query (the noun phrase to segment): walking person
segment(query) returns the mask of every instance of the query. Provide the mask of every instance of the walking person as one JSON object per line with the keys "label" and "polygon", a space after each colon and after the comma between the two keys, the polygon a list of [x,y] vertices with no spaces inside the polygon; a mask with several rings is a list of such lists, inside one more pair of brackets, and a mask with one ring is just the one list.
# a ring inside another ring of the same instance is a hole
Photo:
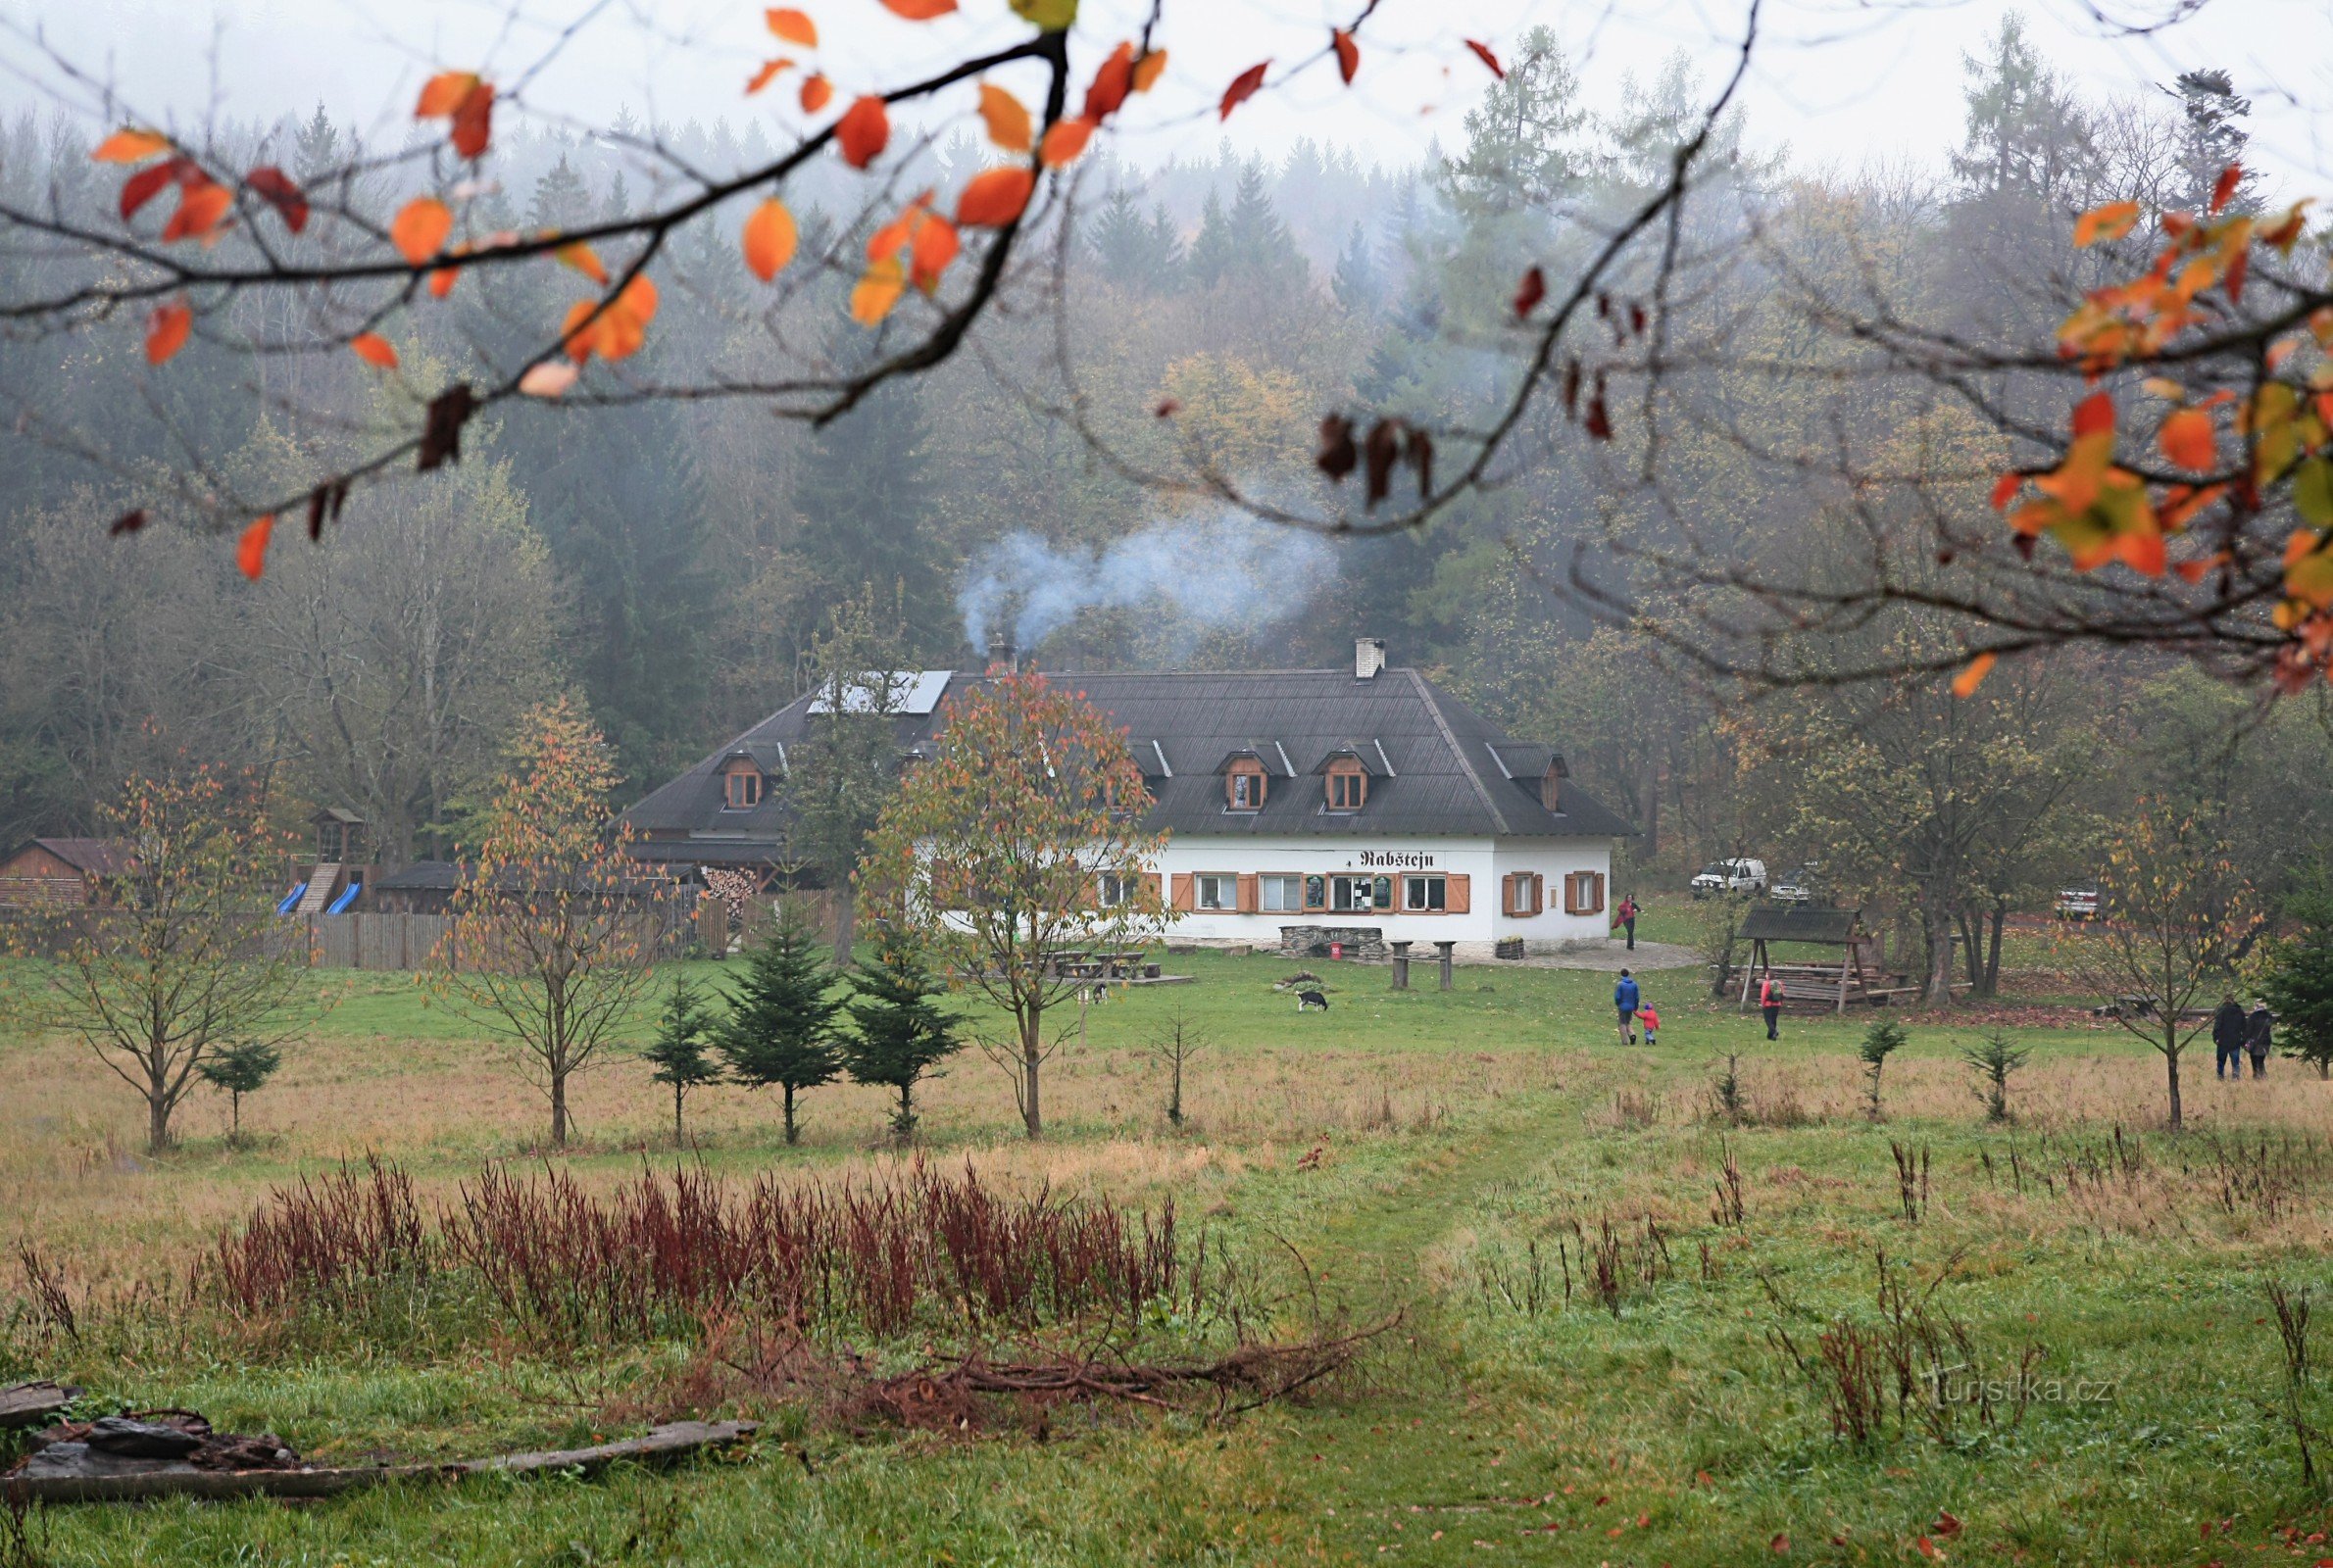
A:
{"label": "walking person", "polygon": [[1634,951],[1636,946],[1636,923],[1640,909],[1632,896],[1624,896],[1615,910],[1617,922],[1625,930],[1627,951]]}
{"label": "walking person", "polygon": [[1640,1002],[1640,988],[1628,969],[1622,968],[1615,988],[1613,1002],[1617,1014],[1619,1035],[1624,1046],[1634,1045],[1634,1024]]}
{"label": "walking person", "polygon": [[1657,1045],[1657,1033],[1660,1021],[1657,1009],[1648,999],[1643,1004],[1640,1009],[1640,1016],[1644,1032],[1644,1043],[1649,1047]]}
{"label": "walking person", "polygon": [[2223,995],[2223,1001],[2213,1014],[2211,1031],[2215,1052],[2215,1078],[2243,1077],[2244,1048],[2248,1032],[2247,1017],[2239,1003],[2230,995]]}
{"label": "walking person", "polygon": [[1778,1041],[1778,1022],[1782,1006],[1787,999],[1785,984],[1780,977],[1769,971],[1762,979],[1760,986],[1760,1004],[1766,1029],[1766,1038],[1770,1041]]}
{"label": "walking person", "polygon": [[2263,999],[2256,999],[2254,1009],[2248,1016],[2245,1045],[2252,1063],[2253,1075],[2256,1080],[2263,1075],[2272,1041],[2273,1016]]}

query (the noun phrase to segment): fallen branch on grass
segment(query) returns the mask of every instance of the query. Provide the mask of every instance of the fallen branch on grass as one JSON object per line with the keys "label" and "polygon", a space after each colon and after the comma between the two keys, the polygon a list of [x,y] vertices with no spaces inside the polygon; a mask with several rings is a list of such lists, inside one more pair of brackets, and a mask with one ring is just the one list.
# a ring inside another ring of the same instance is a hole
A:
{"label": "fallen branch on grass", "polygon": [[590,1475],[618,1461],[669,1459],[740,1442],[757,1430],[757,1422],[686,1422],[661,1425],[642,1437],[581,1448],[509,1453],[447,1463],[212,1472],[178,1460],[126,1460],[108,1455],[68,1455],[42,1463],[61,1444],[33,1455],[0,1481],[0,1497],[12,1503],[116,1501],[174,1495],[219,1499],[248,1496],[322,1497],[397,1481],[460,1479],[488,1474],[520,1474],[571,1470]]}

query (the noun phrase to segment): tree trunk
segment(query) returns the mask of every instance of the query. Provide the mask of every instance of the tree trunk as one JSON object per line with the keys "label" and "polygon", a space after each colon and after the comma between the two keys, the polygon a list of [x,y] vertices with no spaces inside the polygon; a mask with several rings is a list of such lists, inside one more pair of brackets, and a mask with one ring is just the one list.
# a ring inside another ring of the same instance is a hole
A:
{"label": "tree trunk", "polygon": [[563,1070],[556,1070],[551,1074],[550,1085],[552,1107],[552,1125],[551,1140],[554,1147],[563,1149],[567,1146],[569,1133],[569,1119],[567,1103],[567,1073]]}
{"label": "tree trunk", "polygon": [[170,1116],[171,1108],[167,1096],[160,1089],[149,1091],[149,1154],[159,1155],[168,1152],[171,1146]]}
{"label": "tree trunk", "polygon": [[1987,998],[1997,997],[1999,993],[2001,960],[2006,917],[2006,904],[1997,904],[1991,912],[1986,961],[1980,991]]}
{"label": "tree trunk", "polygon": [[[2174,1048],[2165,1052],[2168,1093],[2168,1128],[2174,1133],[2181,1131],[2183,1124],[2178,1050]],[[2166,1038],[2175,1033],[2176,1021],[2166,1021]]]}
{"label": "tree trunk", "polygon": [[833,961],[838,968],[848,969],[852,963],[855,939],[855,901],[850,895],[849,885],[846,877],[842,885],[839,910],[836,916]]}
{"label": "tree trunk", "polygon": [[1042,1138],[1042,1119],[1040,1095],[1041,1044],[1041,1010],[1033,1004],[1026,1014],[1021,1029],[1022,1074],[1022,1105],[1026,1135],[1033,1142]]}
{"label": "tree trunk", "polygon": [[1952,956],[1953,921],[1943,909],[1932,908],[1926,913],[1923,923],[1928,949],[1928,970],[1923,999],[1928,1005],[1949,1007],[1952,1003],[1951,983],[1953,978]]}
{"label": "tree trunk", "polygon": [[1982,994],[1983,975],[1981,966],[1982,945],[1980,938],[1983,917],[1981,913],[1974,914],[1967,908],[1956,912],[1955,921],[1962,946],[1962,960],[1966,977],[1974,994]]}
{"label": "tree trunk", "polygon": [[798,1129],[795,1111],[795,1087],[791,1084],[781,1085],[783,1100],[783,1126],[785,1142],[789,1147],[798,1144]]}
{"label": "tree trunk", "polygon": [[674,1086],[674,1111],[675,1149],[679,1150],[685,1146],[682,1120],[684,1086],[677,1083]]}
{"label": "tree trunk", "polygon": [[900,1143],[905,1144],[911,1139],[914,1125],[912,1102],[913,1082],[904,1082],[899,1085],[899,1108],[895,1132]]}

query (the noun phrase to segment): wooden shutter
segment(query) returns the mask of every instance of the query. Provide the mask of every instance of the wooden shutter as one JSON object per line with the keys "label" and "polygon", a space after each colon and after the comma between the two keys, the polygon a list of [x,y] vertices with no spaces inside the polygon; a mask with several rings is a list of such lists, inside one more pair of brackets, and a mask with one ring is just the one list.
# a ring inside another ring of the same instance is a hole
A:
{"label": "wooden shutter", "polygon": [[1236,908],[1238,912],[1247,913],[1259,912],[1260,906],[1259,875],[1251,873],[1237,874],[1236,891]]}
{"label": "wooden shutter", "polygon": [[1564,912],[1569,915],[1576,915],[1585,912],[1581,900],[1580,873],[1566,873],[1563,878]]}
{"label": "wooden shutter", "polygon": [[1526,876],[1528,899],[1527,914],[1535,916],[1544,910],[1544,878],[1536,873],[1528,873]]}
{"label": "wooden shutter", "polygon": [[1605,890],[1606,878],[1603,873],[1586,873],[1588,884],[1589,907],[1583,912],[1592,913],[1601,913],[1605,907]]}
{"label": "wooden shutter", "polygon": [[1518,913],[1521,907],[1519,893],[1520,873],[1508,873],[1502,880],[1502,906],[1505,913],[1512,915]]}
{"label": "wooden shutter", "polygon": [[1195,909],[1195,879],[1192,873],[1173,873],[1171,879],[1171,908],[1180,911],[1189,911]]}
{"label": "wooden shutter", "polygon": [[1164,873],[1149,873],[1148,876],[1153,884],[1153,893],[1158,899],[1162,908],[1166,906],[1166,879]]}
{"label": "wooden shutter", "polygon": [[1464,874],[1451,874],[1446,877],[1446,913],[1464,913],[1470,911],[1469,875]]}

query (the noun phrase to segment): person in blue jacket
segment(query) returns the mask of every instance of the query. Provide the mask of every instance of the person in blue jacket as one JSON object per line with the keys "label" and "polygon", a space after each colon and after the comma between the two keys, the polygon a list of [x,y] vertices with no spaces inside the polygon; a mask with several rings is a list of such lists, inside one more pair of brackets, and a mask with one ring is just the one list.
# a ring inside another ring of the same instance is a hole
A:
{"label": "person in blue jacket", "polygon": [[1628,969],[1622,968],[1614,991],[1613,1002],[1617,1012],[1619,1032],[1623,1046],[1635,1044],[1634,1025],[1640,1003],[1639,985]]}

